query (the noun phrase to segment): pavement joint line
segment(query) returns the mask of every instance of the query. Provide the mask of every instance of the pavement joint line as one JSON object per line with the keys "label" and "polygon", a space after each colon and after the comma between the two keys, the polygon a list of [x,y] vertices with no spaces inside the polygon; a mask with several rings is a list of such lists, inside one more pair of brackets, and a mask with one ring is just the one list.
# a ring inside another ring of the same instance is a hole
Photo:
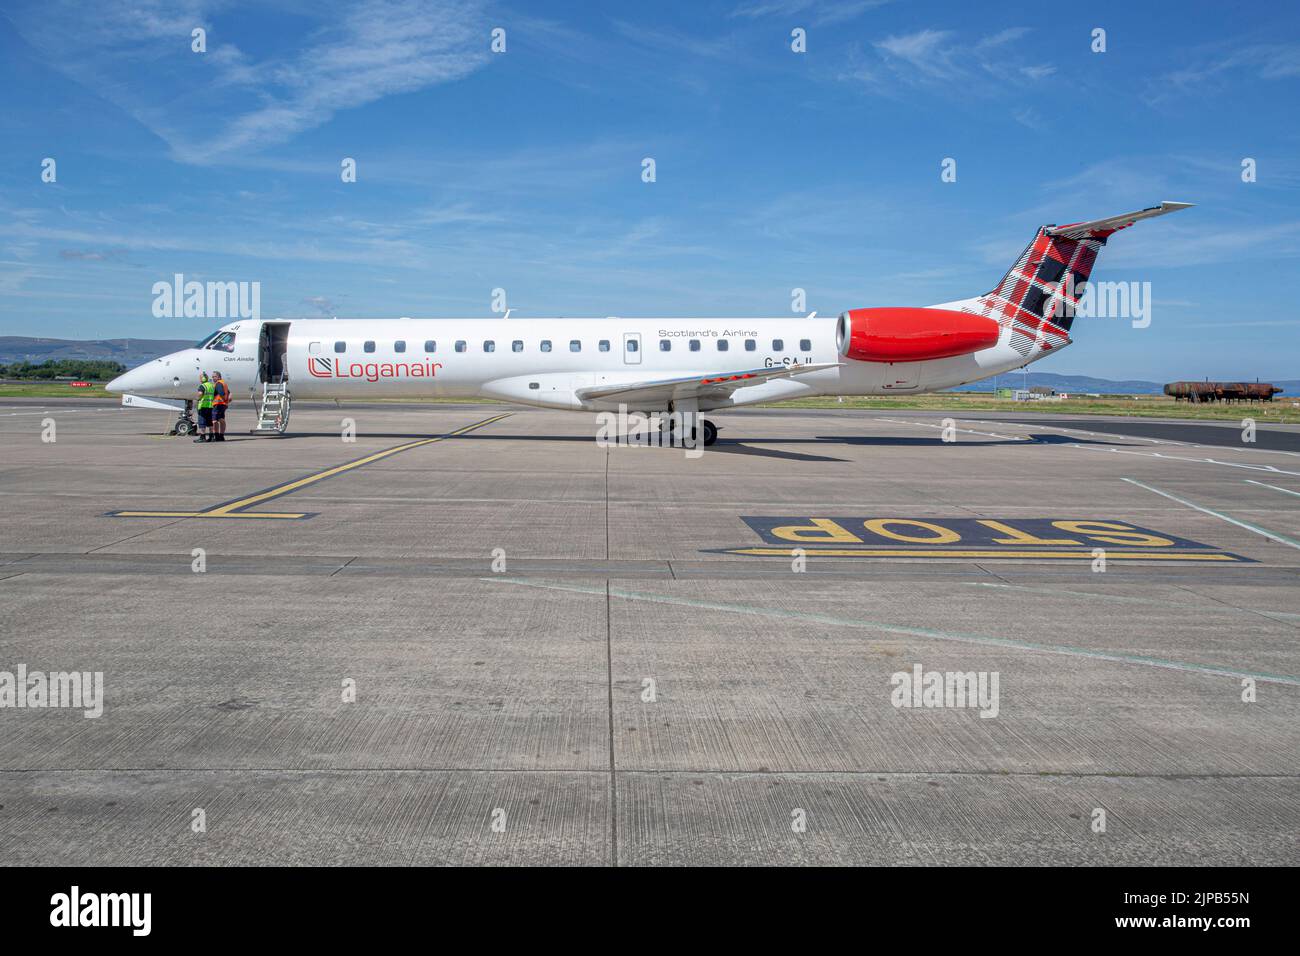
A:
{"label": "pavement joint line", "polygon": [[614,867],[618,867],[617,769],[616,758],[617,754],[614,727],[614,705],[612,663],[612,619],[609,592],[610,587],[607,579],[605,586],[606,593],[605,608],[606,625],[608,736],[609,760],[609,784],[611,851],[610,864]]}
{"label": "pavement joint line", "polygon": [[1231,517],[1227,515],[1202,506],[1128,477],[1122,477],[1121,480],[1132,484],[1204,513],[1294,548],[1300,551],[1300,543],[1280,534]]}
{"label": "pavement joint line", "polygon": [[[1203,596],[1212,601],[1222,609],[1251,614],[1276,623],[1287,623],[1291,621],[1300,621],[1300,614],[1290,614],[1286,612],[1272,611],[1242,607],[1208,593]],[[1176,589],[1193,597],[1202,596],[1195,591],[1183,584],[1173,584]],[[1300,624],[1290,624],[1294,627],[1300,628]]]}
{"label": "pavement joint line", "polygon": [[981,635],[964,634],[898,625],[752,605],[739,605],[612,589],[606,590],[584,586],[535,581],[530,579],[497,577],[478,580],[545,589],[597,595],[604,594],[631,600],[743,614],[805,621],[809,623],[901,634],[920,638],[1030,651],[1234,678],[1250,678],[1260,681],[1300,687],[1300,677],[1249,671],[1240,669],[1157,658],[1148,656],[1113,653],[1066,645],[1049,645]]}
{"label": "pavement joint line", "polygon": [[329,577],[333,577],[342,571],[354,562],[358,558],[355,556],[350,558],[337,568],[330,573]]}
{"label": "pavement joint line", "polygon": [[[623,769],[624,775],[677,776],[704,775],[773,777],[777,776],[844,777],[882,776],[911,778],[954,777],[1005,779],[1031,779],[1044,778],[1164,780],[1169,781],[1245,780],[1300,780],[1298,773],[1199,773],[1191,772],[1141,773],[1125,771],[1079,771],[1057,770],[1025,771],[1000,769],[982,770],[811,769],[705,768],[647,768]],[[276,774],[289,776],[367,774],[525,774],[548,775],[566,774],[607,776],[608,771],[602,768],[440,767],[347,767],[340,768],[258,767],[125,767],[121,768],[1,768],[0,775],[78,774]]]}
{"label": "pavement joint line", "polygon": [[179,517],[177,520],[169,521],[155,528],[151,528],[129,535],[124,538],[87,550],[84,554],[93,554],[118,545],[146,534],[149,534],[180,523],[185,519]]}
{"label": "pavement joint line", "polygon": [[1290,495],[1300,497],[1300,492],[1272,485],[1262,482],[1250,479],[1243,479],[1244,482],[1267,488]]}
{"label": "pavement joint line", "polygon": [[313,517],[308,513],[249,512],[247,508],[294,493],[302,488],[412,449],[443,441],[489,425],[508,417],[510,413],[503,413],[443,434],[408,442],[379,451],[348,462],[198,511],[179,512],[159,511],[124,511],[108,512],[107,517],[159,518],[164,517],[210,519],[276,519],[299,520]]}
{"label": "pavement joint line", "polygon": [[1253,615],[1269,615],[1291,619],[1300,620],[1300,614],[1262,609],[1240,607],[1216,600],[1218,604],[1208,605],[1163,600],[1126,595],[1110,595],[1059,589],[1035,587],[1007,583],[973,582],[963,582],[969,586],[1002,589],[1033,593],[1052,594],[1100,599],[1104,601],[1144,604],[1173,607],[1196,611],[1215,611],[1239,613]]}

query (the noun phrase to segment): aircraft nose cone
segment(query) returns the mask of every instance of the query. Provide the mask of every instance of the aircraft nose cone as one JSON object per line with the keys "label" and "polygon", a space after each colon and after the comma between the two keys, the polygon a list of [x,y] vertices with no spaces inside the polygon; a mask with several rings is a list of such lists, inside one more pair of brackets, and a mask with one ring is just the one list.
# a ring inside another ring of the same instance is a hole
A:
{"label": "aircraft nose cone", "polygon": [[106,391],[116,393],[141,392],[155,384],[156,376],[151,375],[147,367],[143,366],[127,371],[110,381],[105,387]]}

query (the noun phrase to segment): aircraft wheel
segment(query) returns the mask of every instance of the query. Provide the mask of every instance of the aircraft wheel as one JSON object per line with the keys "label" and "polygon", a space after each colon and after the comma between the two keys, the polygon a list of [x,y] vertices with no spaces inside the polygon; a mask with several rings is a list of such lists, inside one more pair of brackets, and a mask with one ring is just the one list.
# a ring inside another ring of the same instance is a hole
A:
{"label": "aircraft wheel", "polygon": [[703,443],[706,447],[714,445],[717,439],[717,428],[712,422],[706,419],[702,421],[703,431]]}
{"label": "aircraft wheel", "polygon": [[176,422],[172,433],[178,436],[185,436],[194,432],[195,428],[193,423],[185,419],[181,419]]}

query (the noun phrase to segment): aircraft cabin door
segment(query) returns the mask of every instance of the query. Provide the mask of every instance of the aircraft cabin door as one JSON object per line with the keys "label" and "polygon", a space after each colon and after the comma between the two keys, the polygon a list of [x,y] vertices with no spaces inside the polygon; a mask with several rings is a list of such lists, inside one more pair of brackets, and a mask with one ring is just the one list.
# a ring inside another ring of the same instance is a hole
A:
{"label": "aircraft cabin door", "polygon": [[281,382],[286,380],[288,371],[286,357],[290,322],[264,322],[261,328],[258,351],[259,373],[261,382]]}
{"label": "aircraft cabin door", "polygon": [[624,358],[625,364],[641,364],[641,333],[623,333],[624,349]]}

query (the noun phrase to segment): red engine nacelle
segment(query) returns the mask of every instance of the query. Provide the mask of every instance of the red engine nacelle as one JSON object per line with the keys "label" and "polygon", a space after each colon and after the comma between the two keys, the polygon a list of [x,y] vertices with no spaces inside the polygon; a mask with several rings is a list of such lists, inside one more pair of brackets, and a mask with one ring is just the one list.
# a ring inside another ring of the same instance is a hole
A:
{"label": "red engine nacelle", "polygon": [[999,335],[999,326],[995,319],[962,312],[939,309],[905,308],[871,308],[851,310],[841,315],[837,329],[837,345],[842,356],[860,361],[879,362],[911,362],[945,358],[974,352],[995,345]]}

